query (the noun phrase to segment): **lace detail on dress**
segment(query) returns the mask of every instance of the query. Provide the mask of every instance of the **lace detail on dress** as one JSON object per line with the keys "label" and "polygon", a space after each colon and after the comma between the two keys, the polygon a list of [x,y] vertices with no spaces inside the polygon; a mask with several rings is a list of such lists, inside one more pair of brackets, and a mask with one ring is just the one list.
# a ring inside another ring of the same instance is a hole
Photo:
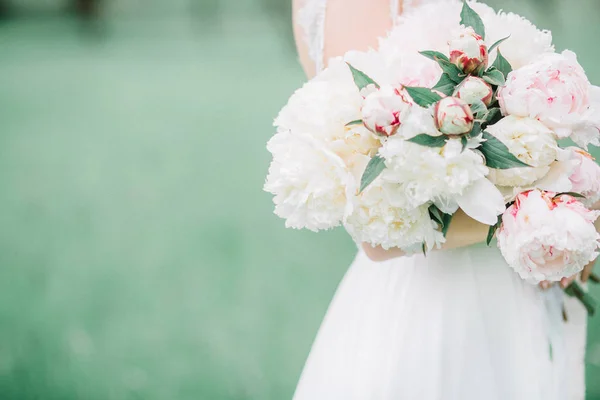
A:
{"label": "lace detail on dress", "polygon": [[299,10],[296,22],[300,25],[304,32],[304,39],[307,44],[309,55],[315,65],[316,72],[318,73],[324,68],[324,28],[326,12],[327,0],[306,0],[304,6]]}
{"label": "lace detail on dress", "polygon": [[400,1],[398,0],[391,0],[390,3],[390,14],[393,26],[395,26],[397,22],[400,11]]}

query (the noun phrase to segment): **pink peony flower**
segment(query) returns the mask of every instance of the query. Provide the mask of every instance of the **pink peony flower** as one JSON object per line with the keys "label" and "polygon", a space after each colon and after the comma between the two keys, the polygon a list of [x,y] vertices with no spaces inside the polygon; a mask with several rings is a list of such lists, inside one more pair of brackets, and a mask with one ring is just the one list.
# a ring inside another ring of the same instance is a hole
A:
{"label": "pink peony flower", "polygon": [[384,136],[391,136],[395,134],[412,106],[409,96],[404,96],[402,92],[390,86],[386,86],[367,95],[362,106],[362,116],[363,122],[366,128],[375,133]]}
{"label": "pink peony flower", "polygon": [[556,196],[556,193],[534,190],[518,194],[515,202],[507,209],[502,218],[502,225],[497,234],[498,245],[506,261],[522,278],[532,283],[537,283],[544,280],[557,281],[576,274],[597,257],[600,246],[600,236],[597,232],[593,223],[600,215],[599,211],[591,211],[575,198],[568,195]]}
{"label": "pink peony flower", "polygon": [[462,100],[468,104],[472,104],[480,100],[487,106],[491,104],[493,97],[493,91],[491,85],[486,82],[481,78],[472,76],[468,76],[455,90],[453,96]]}
{"label": "pink peony flower", "polygon": [[438,129],[444,134],[452,136],[460,136],[468,133],[473,129],[474,121],[474,116],[468,104],[459,98],[453,97],[445,97],[434,105],[434,113],[435,123]]}
{"label": "pink peony flower", "polygon": [[[548,54],[543,56],[537,61],[510,73],[505,86],[500,89],[497,95],[503,114],[535,118],[554,131],[558,137],[563,138],[570,136],[574,131],[591,128],[584,123],[589,119],[590,101],[592,87],[583,69],[577,61],[575,54],[569,51],[565,51],[561,54]],[[592,130],[592,137],[585,139],[585,143],[577,143],[584,146],[595,141],[594,137],[600,135],[597,128]]]}
{"label": "pink peony flower", "polygon": [[450,62],[456,65],[462,71],[466,73],[475,75],[487,67],[488,61],[488,50],[482,37],[475,32],[472,27],[467,27],[462,30],[449,42],[450,52]]}

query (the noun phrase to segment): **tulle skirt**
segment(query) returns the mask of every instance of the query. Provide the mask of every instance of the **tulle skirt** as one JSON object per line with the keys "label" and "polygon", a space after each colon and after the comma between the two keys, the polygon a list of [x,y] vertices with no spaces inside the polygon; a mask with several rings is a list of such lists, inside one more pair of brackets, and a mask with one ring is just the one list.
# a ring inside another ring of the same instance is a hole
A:
{"label": "tulle skirt", "polygon": [[[562,291],[557,288],[544,291],[522,281],[506,264],[497,249],[479,245],[469,248],[418,255],[377,263],[371,261],[361,251],[341,283],[326,315],[310,354],[295,394],[294,400],[521,400],[583,400],[585,396],[584,361],[587,316],[584,308],[573,299],[563,297]],[[566,310],[567,322],[562,317]]]}

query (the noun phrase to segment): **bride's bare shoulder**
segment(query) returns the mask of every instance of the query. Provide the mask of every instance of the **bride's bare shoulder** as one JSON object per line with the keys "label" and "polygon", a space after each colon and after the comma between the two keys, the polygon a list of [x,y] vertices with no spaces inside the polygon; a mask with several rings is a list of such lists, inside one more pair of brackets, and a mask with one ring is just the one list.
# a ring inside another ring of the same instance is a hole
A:
{"label": "bride's bare shoulder", "polygon": [[[310,56],[310,49],[306,39],[306,23],[300,23],[302,19],[306,19],[305,8],[320,2],[321,8],[325,7],[323,30],[323,52],[322,56],[325,63],[329,58],[341,55],[350,50],[366,50],[377,45],[378,38],[385,35],[392,25],[392,19],[390,11],[392,9],[390,0],[293,0],[294,31],[300,59],[307,73],[312,76],[315,70],[314,60]],[[315,18],[323,17],[317,4],[313,12]]]}

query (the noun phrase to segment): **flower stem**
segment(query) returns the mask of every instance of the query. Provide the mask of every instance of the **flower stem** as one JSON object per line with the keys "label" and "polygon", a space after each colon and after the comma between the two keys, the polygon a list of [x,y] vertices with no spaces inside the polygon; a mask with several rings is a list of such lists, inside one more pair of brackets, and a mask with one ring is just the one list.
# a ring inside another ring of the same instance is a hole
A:
{"label": "flower stem", "polygon": [[597,304],[597,301],[580,286],[577,282],[573,282],[570,286],[565,289],[565,293],[569,296],[577,298],[584,306],[587,310],[589,316],[594,316]]}

